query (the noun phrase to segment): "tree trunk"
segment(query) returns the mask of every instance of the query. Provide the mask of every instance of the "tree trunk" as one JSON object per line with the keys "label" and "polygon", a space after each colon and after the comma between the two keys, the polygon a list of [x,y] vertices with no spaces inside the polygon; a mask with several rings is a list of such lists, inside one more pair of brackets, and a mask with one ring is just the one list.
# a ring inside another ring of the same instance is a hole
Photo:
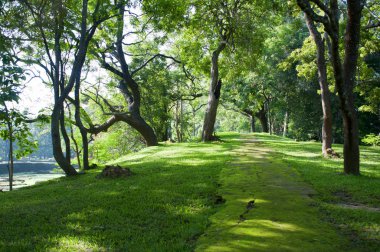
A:
{"label": "tree trunk", "polygon": [[123,42],[124,34],[123,36],[124,26],[124,7],[121,3],[119,6],[119,14],[117,18],[118,25],[117,28],[117,40],[116,45],[117,59],[120,64],[121,71],[116,70],[116,69],[103,61],[104,66],[109,70],[117,74],[122,79],[119,83],[118,87],[125,99],[128,104],[128,108],[131,116],[123,116],[125,122],[140,133],[143,137],[145,141],[147,146],[157,146],[158,142],[157,137],[152,127],[142,118],[140,113],[141,95],[138,85],[129,71],[129,67],[125,58],[125,54],[123,50]]}
{"label": "tree trunk", "polygon": [[346,27],[345,42],[345,54],[343,67],[341,63],[339,48],[339,38],[338,7],[336,2],[334,6],[335,20],[334,32],[330,32],[332,50],[332,60],[336,85],[338,93],[343,120],[344,136],[344,173],[349,174],[360,175],[359,169],[360,165],[359,148],[358,123],[354,103],[353,86],[354,88],[355,77],[358,55],[358,49],[360,37],[361,1],[357,0],[349,0],[347,3],[348,18]]}
{"label": "tree trunk", "polygon": [[[73,124],[70,123],[70,136],[72,141],[74,145],[74,150],[76,155],[78,166],[78,167],[81,171],[82,168],[80,156],[80,153],[78,144],[74,136],[74,131]],[[69,114],[69,118],[71,119],[71,111],[69,106],[67,106]]]}
{"label": "tree trunk", "polygon": [[253,113],[249,116],[250,122],[250,132],[252,133],[256,132],[255,125],[255,115],[254,117]]}
{"label": "tree trunk", "polygon": [[63,139],[64,139],[65,147],[65,153],[66,159],[68,163],[71,163],[71,152],[70,139],[67,133],[67,131],[65,125],[64,109],[62,107],[60,118],[60,127]]}
{"label": "tree trunk", "polygon": [[77,175],[77,172],[73,166],[68,162],[66,158],[63,154],[62,150],[60,134],[60,112],[64,104],[56,103],[53,110],[51,117],[51,133],[53,149],[53,155],[55,159],[58,164],[63,170],[67,176]]}
{"label": "tree trunk", "polygon": [[226,46],[224,42],[219,44],[218,48],[213,52],[212,57],[211,76],[211,80],[209,92],[208,103],[204,120],[203,128],[202,133],[202,141],[211,141],[213,138],[214,127],[216,119],[217,109],[218,107],[222,83],[219,79],[219,75],[218,62],[219,56]]}
{"label": "tree trunk", "polygon": [[84,129],[80,129],[80,131],[82,139],[82,143],[83,159],[83,170],[89,170],[89,157],[88,142],[87,131]]}
{"label": "tree trunk", "polygon": [[343,74],[343,84],[344,90],[342,95],[341,104],[343,112],[344,138],[345,138],[344,145],[344,169],[345,173],[350,174],[359,175],[360,160],[359,145],[359,137],[357,115],[355,108],[353,90],[355,83],[355,78],[359,53],[360,31],[360,24],[362,9],[362,1],[356,0],[347,0],[347,14],[348,18],[346,27],[345,42],[345,56],[343,66],[344,71]]}
{"label": "tree trunk", "polygon": [[330,92],[328,88],[327,73],[325,54],[325,45],[321,35],[318,31],[313,20],[305,13],[305,17],[309,32],[313,39],[316,45],[317,51],[317,62],[319,82],[320,87],[321,91],[321,101],[323,114],[322,137],[322,152],[323,156],[328,157],[328,152],[327,150],[332,148],[332,112],[331,107]]}
{"label": "tree trunk", "polygon": [[139,114],[135,113],[134,114],[128,115],[121,115],[121,120],[127,123],[141,134],[145,141],[147,146],[157,146],[158,144],[157,137],[154,131],[153,130]]}
{"label": "tree trunk", "polygon": [[8,166],[9,170],[9,190],[12,191],[13,189],[13,183],[14,167],[13,150],[13,128],[10,121],[8,127],[10,139],[9,137],[9,162]]}
{"label": "tree trunk", "polygon": [[288,110],[287,112],[286,110],[284,119],[283,132],[283,137],[286,137],[287,135],[288,123],[289,117],[288,119],[289,115]]}
{"label": "tree trunk", "polygon": [[261,109],[256,113],[256,117],[258,117],[261,125],[262,127],[262,132],[268,133],[269,132],[268,121],[265,109],[265,108],[264,104]]}

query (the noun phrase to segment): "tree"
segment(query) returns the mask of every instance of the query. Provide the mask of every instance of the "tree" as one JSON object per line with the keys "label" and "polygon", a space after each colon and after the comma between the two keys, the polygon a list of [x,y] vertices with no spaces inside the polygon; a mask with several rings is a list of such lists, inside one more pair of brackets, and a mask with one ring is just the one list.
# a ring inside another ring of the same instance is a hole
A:
{"label": "tree", "polygon": [[233,42],[233,37],[238,25],[238,20],[240,9],[244,1],[236,0],[231,1],[213,1],[204,5],[209,9],[203,10],[197,10],[203,12],[204,17],[211,17],[210,23],[214,23],[216,27],[214,28],[217,32],[216,37],[218,42],[217,47],[213,50],[211,59],[210,84],[209,90],[208,103],[204,120],[202,134],[202,141],[211,141],[213,138],[214,127],[221,90],[222,85],[222,81],[219,77],[219,56],[229,43]]}
{"label": "tree", "polygon": [[[339,5],[337,0],[330,0],[329,5],[317,0],[297,0],[298,5],[312,21],[322,24],[331,41],[331,59],[334,72],[335,85],[337,90],[340,102],[340,106],[343,118],[344,136],[344,172],[348,174],[359,175],[360,171],[359,144],[359,133],[357,116],[355,107],[353,90],[355,85],[355,80],[357,64],[359,54],[360,28],[360,22],[365,1],[363,0],[348,0],[346,4],[347,6],[347,20],[344,43],[345,55],[342,63],[340,51],[339,18],[340,14],[339,9]],[[318,14],[318,11],[322,11],[325,15]],[[311,3],[315,4],[312,7]]]}
{"label": "tree", "polygon": [[321,33],[318,30],[315,23],[309,15],[305,13],[305,18],[306,22],[310,35],[313,39],[315,43],[317,50],[316,54],[318,71],[319,82],[321,93],[321,100],[323,115],[322,138],[322,152],[323,156],[327,157],[332,147],[332,116],[330,94],[328,82],[326,61],[325,56],[325,42],[323,41]]}
{"label": "tree", "polygon": [[[32,152],[33,148],[35,147],[35,143],[29,139],[31,136],[27,123],[26,117],[17,110],[10,107],[12,102],[19,102],[19,95],[21,86],[18,81],[24,80],[23,71],[19,66],[18,67],[10,54],[0,46],[0,59],[1,57],[0,66],[0,136],[3,140],[7,140],[9,144],[8,162],[9,182],[9,188],[11,192],[13,188],[14,160],[15,153],[17,158],[24,156]],[[17,141],[18,149],[14,150],[14,143]],[[1,35],[0,40],[1,42]]]}
{"label": "tree", "polygon": [[[54,105],[51,117],[51,133],[54,157],[58,164],[64,171],[69,176],[78,174],[70,162],[71,157],[70,152],[70,140],[65,127],[65,111],[64,104],[75,85],[79,83],[82,68],[85,61],[88,47],[99,25],[113,15],[112,6],[106,1],[93,1],[83,0],[81,3],[77,2],[65,2],[61,0],[49,1],[37,1],[19,0],[19,4],[14,4],[9,6],[10,13],[18,14],[20,24],[10,27],[22,33],[21,38],[17,38],[19,42],[24,41],[23,48],[30,54],[23,61],[29,64],[34,64],[44,69],[52,84],[54,92]],[[63,154],[61,143],[61,135],[63,136],[66,148],[66,155]]]}

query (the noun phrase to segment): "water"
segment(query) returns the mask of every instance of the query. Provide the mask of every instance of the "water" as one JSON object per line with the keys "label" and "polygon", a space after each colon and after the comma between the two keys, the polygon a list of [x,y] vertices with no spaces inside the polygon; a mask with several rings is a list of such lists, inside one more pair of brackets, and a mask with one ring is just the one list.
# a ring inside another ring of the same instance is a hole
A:
{"label": "water", "polygon": [[[54,162],[32,162],[16,161],[14,164],[14,177],[13,188],[16,189],[27,186],[33,185],[39,182],[48,180],[64,176],[64,174],[58,173],[54,173],[53,169],[57,167]],[[6,191],[9,190],[8,172],[7,163],[5,162],[0,162],[0,190]]]}

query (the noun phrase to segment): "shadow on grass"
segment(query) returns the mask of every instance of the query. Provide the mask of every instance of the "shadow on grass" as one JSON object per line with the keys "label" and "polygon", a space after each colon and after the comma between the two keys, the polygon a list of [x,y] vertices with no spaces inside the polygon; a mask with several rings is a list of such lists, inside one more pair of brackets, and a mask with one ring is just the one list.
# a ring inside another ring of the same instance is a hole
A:
{"label": "shadow on grass", "polygon": [[[275,158],[282,160],[301,174],[304,180],[311,184],[318,193],[316,198],[320,203],[320,208],[326,219],[337,227],[351,239],[353,248],[363,251],[374,251],[380,247],[380,213],[367,211],[363,208],[359,208],[345,209],[338,206],[341,204],[362,205],[374,208],[380,208],[380,148],[368,147],[361,146],[361,176],[343,175],[343,159],[325,159],[320,155],[321,149],[321,143],[310,142],[274,141],[280,137],[273,137],[269,135],[255,134],[254,137],[262,142],[263,146],[273,149]],[[335,144],[333,147],[337,152],[342,154],[342,145]]]}
{"label": "shadow on grass", "polygon": [[232,149],[232,144],[183,144],[155,147],[121,159],[121,164],[130,167],[135,174],[127,179],[95,179],[99,171],[91,171],[85,175],[52,181],[29,188],[1,195],[0,217],[1,221],[0,234],[0,251],[48,251],[52,250],[71,251],[82,251],[86,250],[101,251],[192,251],[196,240],[209,224],[208,217],[216,211],[215,199],[220,171],[230,158],[228,151]]}

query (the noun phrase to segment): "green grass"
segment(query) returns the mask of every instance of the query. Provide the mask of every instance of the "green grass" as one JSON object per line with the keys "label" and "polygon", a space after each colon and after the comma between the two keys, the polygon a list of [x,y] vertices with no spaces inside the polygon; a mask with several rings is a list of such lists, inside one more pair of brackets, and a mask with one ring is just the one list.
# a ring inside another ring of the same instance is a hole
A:
{"label": "green grass", "polygon": [[202,234],[209,224],[209,218],[217,209],[214,203],[220,172],[231,157],[228,153],[233,144],[223,143],[206,144],[198,143],[170,144],[148,148],[136,154],[126,156],[113,162],[130,167],[135,175],[126,179],[96,179],[99,169],[78,177],[58,179],[20,190],[0,194],[0,251],[6,251],[150,251],[192,251],[198,236]]}
{"label": "green grass", "polygon": [[[351,240],[351,247],[360,251],[380,251],[380,147],[369,147],[361,146],[361,176],[357,176],[343,175],[343,158],[331,159],[326,159],[321,156],[321,144],[313,142],[296,142],[292,140],[275,136],[270,136],[266,134],[255,134],[254,137],[262,142],[262,146],[274,150],[273,157],[286,163],[298,172],[304,180],[313,186],[317,193],[314,197],[316,200],[324,218],[336,227]],[[342,155],[342,145],[333,145],[334,150]]]}
{"label": "green grass", "polygon": [[315,201],[308,196],[315,192],[309,185],[302,181],[292,168],[277,158],[270,149],[263,147],[260,143],[247,141],[244,145],[234,150],[234,157],[229,167],[222,170],[220,182],[222,185],[218,192],[226,199],[225,206],[211,217],[212,224],[200,238],[197,245],[196,251],[220,252],[247,251],[335,251],[343,251],[351,248],[348,240],[337,232],[332,225],[322,220],[321,215],[315,206]]}
{"label": "green grass", "polygon": [[[12,192],[0,193],[0,251],[219,251],[377,251],[380,247],[380,213],[372,210],[380,208],[380,148],[362,147],[362,176],[356,177],[342,175],[342,159],[323,159],[320,154],[320,143],[296,142],[283,138],[264,134],[242,135],[227,133],[221,135],[222,141],[210,144],[196,143],[168,144],[147,148],[135,154],[125,156],[111,162],[131,168],[135,175],[126,179],[97,179],[100,169],[76,177],[62,178]],[[356,208],[341,207],[341,203],[356,204]],[[226,200],[224,204],[215,204],[220,195]],[[255,199],[254,207],[247,209],[247,204]],[[334,146],[335,151],[342,152],[341,146]],[[249,142],[252,137],[261,142]]]}

